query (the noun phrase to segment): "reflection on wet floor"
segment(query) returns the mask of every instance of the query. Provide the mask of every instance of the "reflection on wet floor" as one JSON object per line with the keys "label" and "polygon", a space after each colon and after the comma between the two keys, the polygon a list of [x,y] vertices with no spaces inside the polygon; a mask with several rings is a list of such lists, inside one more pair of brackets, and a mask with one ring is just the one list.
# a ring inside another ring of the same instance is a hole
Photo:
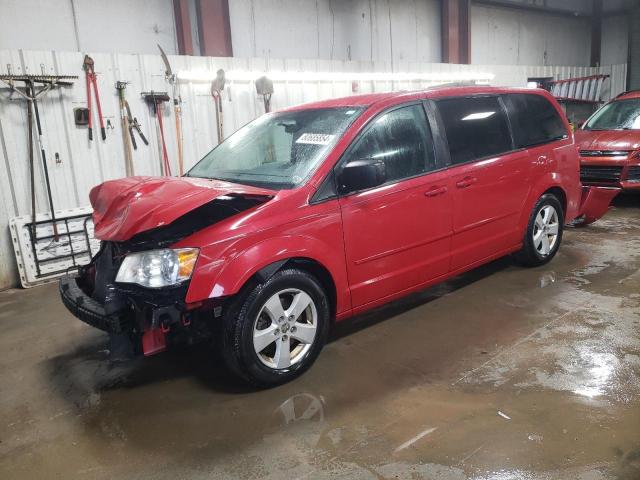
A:
{"label": "reflection on wet floor", "polygon": [[0,294],[0,386],[0,478],[43,478],[55,475],[65,478],[197,478],[492,479],[640,479],[640,197],[624,197],[607,217],[588,228],[567,230],[560,255],[545,267],[526,271],[506,258],[339,326],[313,369],[293,383],[265,391],[254,391],[233,381],[220,366],[220,359],[205,347],[173,352],[125,364],[109,363],[106,337],[70,317],[59,303],[55,286]]}

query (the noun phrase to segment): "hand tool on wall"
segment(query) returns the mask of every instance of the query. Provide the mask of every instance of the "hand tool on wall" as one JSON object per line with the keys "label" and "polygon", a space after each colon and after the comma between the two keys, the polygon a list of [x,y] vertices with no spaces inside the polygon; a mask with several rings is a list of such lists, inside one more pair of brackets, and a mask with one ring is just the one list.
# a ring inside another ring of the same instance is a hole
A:
{"label": "hand tool on wall", "polygon": [[273,87],[273,83],[267,76],[262,76],[255,81],[256,90],[258,95],[262,96],[263,98],[265,113],[269,113],[271,110],[270,101],[274,90]]}
{"label": "hand tool on wall", "polygon": [[128,103],[125,98],[125,91],[127,82],[116,81],[116,87],[118,94],[120,111],[122,130],[123,141],[125,153],[125,168],[126,176],[134,176],[133,157],[129,119],[127,112]]}
{"label": "hand tool on wall", "polygon": [[178,168],[180,177],[184,174],[183,147],[182,120],[182,116],[181,103],[182,103],[177,75],[173,73],[167,56],[162,47],[158,44],[162,59],[165,65],[165,77],[171,86],[172,90],[175,120],[176,130],[176,135],[178,155]]}
{"label": "hand tool on wall", "polygon": [[137,150],[137,143],[133,131],[137,131],[138,134],[145,145],[149,144],[147,139],[143,133],[142,134],[141,126],[136,117],[132,117],[131,110],[129,106],[128,101],[125,106],[127,111],[129,126],[129,131],[134,151]]}
{"label": "hand tool on wall", "polygon": [[224,88],[225,82],[225,74],[224,70],[220,69],[216,72],[216,77],[211,84],[211,94],[213,98],[216,109],[216,115],[217,129],[218,143],[220,143],[224,140],[223,117],[222,101],[221,94]]}
{"label": "hand tool on wall", "polygon": [[[38,142],[40,149],[44,173],[46,191],[49,203],[54,234],[54,241],[58,241],[58,230],[55,215],[55,211],[52,194],[49,174],[45,150],[43,142],[43,135],[37,99],[37,95],[33,95],[33,108],[35,116],[37,135],[38,133]],[[29,88],[33,93],[35,90],[33,82],[29,82],[28,90]],[[35,212],[32,219],[35,223]]]}
{"label": "hand tool on wall", "polygon": [[151,106],[153,112],[157,118],[158,132],[159,150],[162,174],[168,176],[172,176],[166,145],[163,122],[162,118],[163,114],[163,104],[171,99],[167,93],[168,92],[155,92],[143,92],[142,95],[147,103]]}
{"label": "hand tool on wall", "polygon": [[[71,81],[78,78],[77,76],[61,75],[48,75],[44,73],[40,75],[19,74],[15,75],[9,70],[8,74],[0,75],[0,80],[8,85],[12,93],[17,93],[27,101],[27,111],[28,127],[30,178],[32,218],[34,226],[36,219],[35,164],[33,152],[33,120],[35,119],[38,146],[39,146],[43,168],[45,186],[50,210],[54,241],[58,241],[59,236],[51,187],[45,148],[44,147],[42,127],[37,100],[55,87],[74,85]],[[16,85],[17,81],[25,85],[21,89]],[[38,88],[37,84],[42,86]]]}
{"label": "hand tool on wall", "polygon": [[[32,229],[32,234],[34,234],[36,218],[36,206],[35,183],[35,167],[33,141],[33,105],[31,101],[27,101],[28,141],[29,168],[30,172],[31,209]],[[32,95],[31,89],[27,86],[25,89],[27,96],[31,97]]]}
{"label": "hand tool on wall", "polygon": [[92,110],[91,87],[93,86],[95,99],[101,131],[102,140],[106,140],[106,131],[103,118],[97,82],[97,78],[94,67],[94,60],[89,55],[85,55],[83,63],[83,69],[85,70],[86,80],[87,106],[89,111],[88,124],[89,140],[93,140],[92,119]]}

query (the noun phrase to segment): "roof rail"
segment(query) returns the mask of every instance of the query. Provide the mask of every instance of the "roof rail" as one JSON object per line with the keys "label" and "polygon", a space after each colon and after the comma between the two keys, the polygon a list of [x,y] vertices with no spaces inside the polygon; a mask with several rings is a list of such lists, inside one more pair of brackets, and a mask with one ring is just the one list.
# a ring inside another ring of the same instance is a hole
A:
{"label": "roof rail", "polygon": [[628,90],[623,92],[619,94],[615,97],[613,98],[618,98],[622,96],[626,95],[630,93],[634,93],[636,92],[640,93],[640,89],[631,89],[633,90]]}

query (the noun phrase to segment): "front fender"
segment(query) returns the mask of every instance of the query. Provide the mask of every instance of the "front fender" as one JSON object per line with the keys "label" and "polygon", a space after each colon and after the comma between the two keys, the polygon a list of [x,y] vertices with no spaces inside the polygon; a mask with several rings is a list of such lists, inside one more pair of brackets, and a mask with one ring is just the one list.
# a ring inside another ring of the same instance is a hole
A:
{"label": "front fender", "polygon": [[338,313],[350,308],[350,304],[344,260],[344,252],[336,250],[336,246],[330,245],[319,239],[307,236],[289,234],[265,239],[247,247],[235,249],[235,253],[227,257],[218,268],[205,270],[202,275],[195,272],[191,284],[194,288],[190,288],[187,297],[187,302],[196,302],[211,298],[227,297],[238,293],[244,284],[256,273],[267,266],[276,262],[293,258],[305,258],[315,261],[323,266],[331,275],[336,286],[337,302],[336,309]]}

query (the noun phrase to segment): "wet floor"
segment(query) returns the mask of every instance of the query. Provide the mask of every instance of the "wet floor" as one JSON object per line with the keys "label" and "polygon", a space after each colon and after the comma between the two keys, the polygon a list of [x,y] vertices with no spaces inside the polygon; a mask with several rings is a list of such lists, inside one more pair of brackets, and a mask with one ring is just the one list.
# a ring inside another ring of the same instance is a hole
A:
{"label": "wet floor", "polygon": [[205,348],[163,354],[121,366],[108,363],[107,336],[72,318],[59,303],[55,285],[0,294],[0,479],[64,478],[221,479],[473,479],[640,479],[640,196],[621,198],[607,216],[589,228],[567,230],[560,253],[547,267],[525,270],[504,259],[340,326],[312,369],[293,383],[266,391],[251,391],[232,381],[219,366],[219,359]]}

